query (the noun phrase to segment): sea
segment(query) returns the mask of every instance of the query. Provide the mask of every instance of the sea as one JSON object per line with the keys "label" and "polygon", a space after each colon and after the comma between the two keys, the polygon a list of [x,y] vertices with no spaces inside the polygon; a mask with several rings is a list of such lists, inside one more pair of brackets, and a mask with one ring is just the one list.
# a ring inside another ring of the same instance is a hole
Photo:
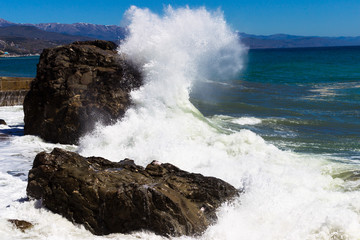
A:
{"label": "sea", "polygon": [[[85,156],[101,156],[116,162],[125,158],[134,159],[136,164],[145,166],[153,160],[172,163],[185,170],[223,179],[243,192],[233,202],[225,203],[217,211],[218,220],[199,237],[185,236],[173,239],[186,239],[301,240],[360,239],[360,47],[338,47],[279,49],[249,49],[239,42],[237,35],[226,22],[224,14],[218,11],[212,12],[202,8],[167,8],[160,15],[147,9],[132,7],[124,14],[129,24],[129,34],[118,49],[119,55],[128,58],[141,69],[144,77],[144,86],[130,93],[135,106],[128,109],[124,117],[111,126],[97,125],[95,130],[82,137],[79,145],[63,145],[46,143],[36,136],[24,135],[23,106],[0,107],[0,118],[7,122],[8,126],[0,125],[0,239],[168,239],[146,231],[141,231],[128,234],[93,235],[82,226],[74,224],[43,207],[40,200],[28,200],[26,194],[27,174],[37,153],[58,147],[77,152]],[[0,58],[0,75],[34,77],[39,56],[15,58]],[[19,219],[28,221],[34,224],[33,228],[21,233],[6,219]]]}

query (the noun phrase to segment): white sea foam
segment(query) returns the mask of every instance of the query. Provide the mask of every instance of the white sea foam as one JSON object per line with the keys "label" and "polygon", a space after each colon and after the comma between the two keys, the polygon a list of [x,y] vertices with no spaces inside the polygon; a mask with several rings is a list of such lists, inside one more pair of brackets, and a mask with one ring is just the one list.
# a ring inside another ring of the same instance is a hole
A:
{"label": "white sea foam", "polygon": [[256,118],[252,117],[243,117],[241,118],[237,118],[232,121],[234,123],[241,125],[253,125],[260,124],[262,122],[261,119]]}
{"label": "white sea foam", "polygon": [[[127,13],[130,35],[121,45],[119,52],[131,59],[142,68],[145,78],[145,86],[131,94],[136,105],[127,111],[125,117],[112,126],[98,126],[96,130],[82,139],[78,150],[81,154],[89,156],[94,155],[117,161],[126,157],[134,159],[137,164],[144,165],[155,159],[161,162],[169,162],[187,170],[221,178],[227,181],[245,192],[234,202],[223,206],[218,210],[219,221],[209,228],[199,239],[360,239],[360,194],[357,188],[348,189],[349,182],[338,178],[333,178],[329,175],[341,170],[344,165],[327,161],[326,156],[311,156],[282,151],[264,141],[261,137],[248,130],[230,132],[217,125],[215,120],[206,118],[189,102],[189,92],[194,81],[220,77],[227,78],[242,69],[242,55],[246,50],[238,42],[236,35],[227,26],[221,13],[210,13],[203,8],[192,10],[188,8],[175,9],[167,8],[163,16],[159,16],[146,9],[132,7]],[[101,237],[92,235],[81,227],[75,226],[64,219],[41,208],[35,209],[36,202],[21,203],[15,200],[25,196],[25,183],[17,178],[9,175],[0,170],[1,196],[9,198],[1,201],[0,219],[0,235],[12,239],[137,239],[162,239],[154,234],[141,232],[128,235],[116,234]],[[0,156],[7,151],[20,151],[25,158],[24,165],[29,168],[27,161],[35,156],[36,152],[54,147],[43,143],[39,138],[28,137],[15,137],[6,142],[7,146],[0,145]],[[34,229],[24,233],[13,230],[5,218],[21,218],[35,223]],[[72,149],[76,146],[63,146]],[[31,150],[31,146],[36,146],[35,150]],[[190,236],[181,239],[192,239]]]}
{"label": "white sea foam", "polygon": [[[128,111],[124,119],[113,126],[101,127],[83,139],[80,152],[86,155],[101,155],[113,160],[129,157],[144,165],[155,159],[164,162],[170,162],[188,170],[222,178],[238,188],[245,189],[245,193],[236,204],[225,206],[219,211],[219,222],[204,233],[203,239],[320,239],[343,238],[355,239],[360,237],[359,201],[359,192],[343,193],[342,189],[343,181],[330,177],[325,170],[329,163],[318,158],[306,157],[278,150],[251,131],[243,130],[231,134],[203,116],[189,101],[189,92],[194,81],[206,79],[226,73],[230,76],[242,68],[241,58],[244,48],[238,43],[235,35],[231,32],[220,14],[212,14],[203,9],[191,10],[187,8],[176,10],[169,8],[163,17],[154,14],[149,11],[132,7],[127,14],[130,20],[130,37],[120,46],[120,53],[129,56],[134,62],[142,67],[145,78],[145,86],[138,91],[134,92],[132,96],[137,105]],[[245,120],[240,118],[233,121],[238,124],[257,124],[260,120],[252,118]]]}
{"label": "white sea foam", "polygon": [[261,124],[262,122],[262,120],[258,118],[252,117],[234,117],[223,115],[216,115],[212,117],[212,120],[216,121],[220,121],[233,123],[239,125],[254,125]]}

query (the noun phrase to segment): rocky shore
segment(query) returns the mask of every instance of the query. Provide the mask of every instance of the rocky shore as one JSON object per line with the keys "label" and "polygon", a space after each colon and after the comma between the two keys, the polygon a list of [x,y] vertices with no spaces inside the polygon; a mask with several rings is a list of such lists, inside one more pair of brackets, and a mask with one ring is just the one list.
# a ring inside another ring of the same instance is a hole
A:
{"label": "rocky shore", "polygon": [[128,233],[139,230],[149,230],[161,235],[169,236],[192,235],[199,235],[211,224],[216,220],[215,210],[224,202],[238,195],[238,191],[231,185],[219,179],[186,172],[170,164],[164,164],[154,161],[144,168],[135,164],[132,160],[126,159],[119,162],[112,162],[99,157],[85,158],[77,154],[56,148],[50,153],[43,152],[37,155],[29,174],[27,193],[32,198],[41,199],[45,207],[64,216],[71,221],[82,224],[91,232],[98,235],[113,233]]}
{"label": "rocky shore", "polygon": [[[77,224],[81,224],[93,234],[100,235],[115,233],[130,233],[134,231],[146,230],[165,236],[200,235],[216,220],[216,209],[226,201],[230,201],[241,193],[237,189],[222,180],[184,171],[171,164],[154,161],[145,167],[136,165],[134,161],[129,159],[113,162],[100,157],[83,157],[76,153],[56,148],[50,153],[42,152],[37,155],[28,176],[27,194],[30,198],[41,200],[43,206]],[[24,99],[25,133],[39,136],[46,141],[57,143],[76,144],[81,136],[94,128],[94,124],[99,120],[104,124],[110,124],[123,116],[127,108],[131,106],[130,91],[140,87],[142,83],[142,77],[138,68],[117,53],[115,44],[111,42],[98,41],[76,42],[72,44],[44,50],[40,57],[36,78],[32,81],[30,90]]]}

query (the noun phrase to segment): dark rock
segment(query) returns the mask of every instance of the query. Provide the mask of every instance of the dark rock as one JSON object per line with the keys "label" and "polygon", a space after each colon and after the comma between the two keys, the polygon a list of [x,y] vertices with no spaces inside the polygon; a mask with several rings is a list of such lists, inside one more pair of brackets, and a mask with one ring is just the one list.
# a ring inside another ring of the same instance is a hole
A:
{"label": "dark rock", "polygon": [[138,87],[142,84],[140,72],[131,64],[117,54],[116,45],[112,42],[96,40],[97,41],[76,42],[72,44],[44,50],[41,55],[37,70],[37,75],[31,85],[31,89],[26,96],[24,102],[25,125],[24,130],[25,134],[36,135],[50,142],[68,144],[75,144],[83,134],[92,129],[97,121],[101,121],[105,124],[109,124],[121,117],[129,106],[130,102],[129,92],[133,89]]}
{"label": "dark rock", "polygon": [[62,215],[73,222],[82,224],[94,234],[100,235],[118,232],[125,233],[140,230],[149,230],[161,235],[169,236],[192,235],[199,235],[212,223],[216,220],[215,210],[225,201],[229,200],[238,195],[238,191],[227,183],[219,179],[186,172],[168,163],[164,164],[154,161],[145,168],[135,165],[133,161],[128,159],[115,163],[99,157],[92,157],[86,158],[74,153],[55,148],[51,153],[40,152],[34,160],[33,167],[29,173],[27,193],[30,197],[43,200],[44,206],[54,212]]}
{"label": "dark rock", "polygon": [[25,232],[25,230],[27,230],[33,227],[33,224],[29,222],[22,220],[12,219],[8,219],[9,222],[13,224],[17,228],[23,232]]}
{"label": "dark rock", "polygon": [[4,121],[6,120],[0,119],[0,125],[6,125],[8,124]]}

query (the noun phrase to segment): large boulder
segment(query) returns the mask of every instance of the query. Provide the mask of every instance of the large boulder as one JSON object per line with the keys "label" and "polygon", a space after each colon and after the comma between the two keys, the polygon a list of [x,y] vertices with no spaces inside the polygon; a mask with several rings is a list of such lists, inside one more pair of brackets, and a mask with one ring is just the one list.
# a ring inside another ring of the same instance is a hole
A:
{"label": "large boulder", "polygon": [[140,71],[116,52],[116,44],[111,42],[96,40],[97,41],[76,42],[72,44],[43,50],[37,69],[37,76],[31,84],[31,88],[24,100],[24,130],[25,134],[36,135],[50,142],[68,144],[76,144],[82,135],[93,128],[97,121],[101,121],[105,124],[109,124],[122,116],[130,104],[129,92],[142,84]]}
{"label": "large boulder", "polygon": [[52,211],[61,214],[73,222],[82,224],[94,234],[101,235],[112,233],[127,233],[139,230],[149,230],[161,235],[169,236],[190,235],[199,235],[212,223],[216,220],[215,210],[223,203],[238,195],[238,191],[231,185],[219,179],[186,172],[168,163],[164,164],[154,161],[145,168],[135,165],[133,161],[126,159],[117,163],[98,157],[83,157],[75,153],[56,148],[50,153],[40,152],[34,160],[33,167],[29,173],[27,192],[29,197],[42,200],[43,205]]}

